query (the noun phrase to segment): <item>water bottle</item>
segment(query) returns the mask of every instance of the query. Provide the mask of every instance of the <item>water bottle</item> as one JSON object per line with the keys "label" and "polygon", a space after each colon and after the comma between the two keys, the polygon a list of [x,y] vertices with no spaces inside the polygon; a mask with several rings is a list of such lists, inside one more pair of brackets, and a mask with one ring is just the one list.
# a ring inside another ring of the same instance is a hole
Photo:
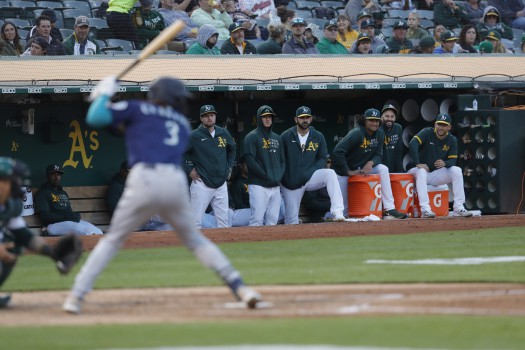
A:
{"label": "water bottle", "polygon": [[478,110],[478,103],[476,99],[473,100],[473,105],[472,109],[474,110]]}

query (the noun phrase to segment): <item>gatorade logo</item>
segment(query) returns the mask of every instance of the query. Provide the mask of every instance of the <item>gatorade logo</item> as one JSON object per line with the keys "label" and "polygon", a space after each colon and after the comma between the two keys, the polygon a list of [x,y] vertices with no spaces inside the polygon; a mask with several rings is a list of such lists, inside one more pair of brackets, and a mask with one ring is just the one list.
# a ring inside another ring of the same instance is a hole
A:
{"label": "gatorade logo", "polygon": [[370,181],[368,184],[373,190],[375,198],[372,201],[370,206],[370,210],[371,212],[380,211],[382,208],[381,193],[381,186],[380,182],[374,182]]}
{"label": "gatorade logo", "polygon": [[434,207],[439,208],[441,207],[442,203],[442,197],[441,193],[439,193],[434,196],[433,201]]}
{"label": "gatorade logo", "polygon": [[409,197],[413,197],[413,193],[414,185],[412,182],[409,182],[405,189],[406,191],[406,195]]}

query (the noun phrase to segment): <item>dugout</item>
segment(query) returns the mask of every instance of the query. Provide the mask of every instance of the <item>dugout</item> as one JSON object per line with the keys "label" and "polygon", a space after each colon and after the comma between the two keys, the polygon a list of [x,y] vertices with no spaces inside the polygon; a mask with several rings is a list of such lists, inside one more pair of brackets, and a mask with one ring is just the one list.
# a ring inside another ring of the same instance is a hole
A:
{"label": "dugout", "polygon": [[[432,126],[436,113],[445,112],[452,115],[454,124],[453,133],[460,137],[465,110],[472,108],[475,99],[479,110],[496,112],[497,119],[501,109],[493,109],[495,100],[511,89],[518,93],[505,95],[505,105],[525,105],[520,91],[525,88],[524,56],[494,55],[443,56],[397,55],[291,57],[287,56],[215,57],[159,55],[148,59],[126,76],[116,99],[144,98],[150,81],[161,75],[169,75],[183,79],[195,98],[191,101],[189,115],[193,127],[197,127],[199,106],[203,104],[214,104],[218,111],[218,123],[226,126],[239,143],[253,127],[257,108],[262,104],[270,104],[277,114],[274,130],[279,133],[292,126],[295,109],[302,105],[310,106],[316,117],[312,125],[325,134],[330,151],[355,123],[355,117],[370,107],[380,108],[387,102],[397,105],[403,116],[397,120],[405,127],[407,141],[424,126]],[[62,164],[67,174],[62,180],[65,186],[90,186],[107,184],[125,155],[123,139],[105,130],[93,130],[85,126],[84,119],[88,106],[86,98],[98,80],[110,74],[116,74],[134,58],[125,56],[81,58],[80,57],[1,58],[0,92],[0,154],[25,160],[33,170],[33,184],[44,182],[44,167],[51,162]],[[474,186],[481,181],[483,186],[468,192],[470,208],[493,212],[512,212],[519,190],[506,191],[507,178],[520,178],[524,172],[524,138],[525,112],[517,111],[511,122],[499,123],[495,147],[504,139],[514,145],[513,154],[518,155],[512,166],[498,164],[491,166],[500,170],[493,179],[486,178],[474,179],[476,172],[465,177],[466,182],[473,179]],[[493,172],[483,162],[485,176]],[[484,193],[490,189],[492,194],[500,193],[495,199]],[[508,152],[507,147],[501,146],[495,152]],[[484,207],[478,207],[478,198],[483,198]],[[478,163],[465,165],[476,168]],[[519,183],[513,179],[513,187]]]}

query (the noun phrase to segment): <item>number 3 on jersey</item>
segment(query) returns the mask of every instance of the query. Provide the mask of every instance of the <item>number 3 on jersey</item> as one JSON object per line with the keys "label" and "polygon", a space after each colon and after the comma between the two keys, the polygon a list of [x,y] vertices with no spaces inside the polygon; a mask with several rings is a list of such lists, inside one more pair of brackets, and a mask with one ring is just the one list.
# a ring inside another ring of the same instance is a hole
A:
{"label": "number 3 on jersey", "polygon": [[179,132],[180,128],[179,126],[176,122],[168,120],[165,123],[166,130],[169,136],[169,137],[164,139],[164,144],[170,146],[176,146],[179,142]]}

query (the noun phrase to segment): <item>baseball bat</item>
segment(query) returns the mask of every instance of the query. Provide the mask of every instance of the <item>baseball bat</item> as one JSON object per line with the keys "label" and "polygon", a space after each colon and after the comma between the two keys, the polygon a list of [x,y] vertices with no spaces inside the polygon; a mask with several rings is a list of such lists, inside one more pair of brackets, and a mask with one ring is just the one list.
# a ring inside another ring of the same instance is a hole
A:
{"label": "baseball bat", "polygon": [[185,24],[182,20],[177,20],[171,25],[165,29],[152,41],[141,51],[137,58],[124,69],[117,75],[117,80],[119,80],[138,65],[141,62],[153,54],[165,44],[170,41],[185,28]]}

